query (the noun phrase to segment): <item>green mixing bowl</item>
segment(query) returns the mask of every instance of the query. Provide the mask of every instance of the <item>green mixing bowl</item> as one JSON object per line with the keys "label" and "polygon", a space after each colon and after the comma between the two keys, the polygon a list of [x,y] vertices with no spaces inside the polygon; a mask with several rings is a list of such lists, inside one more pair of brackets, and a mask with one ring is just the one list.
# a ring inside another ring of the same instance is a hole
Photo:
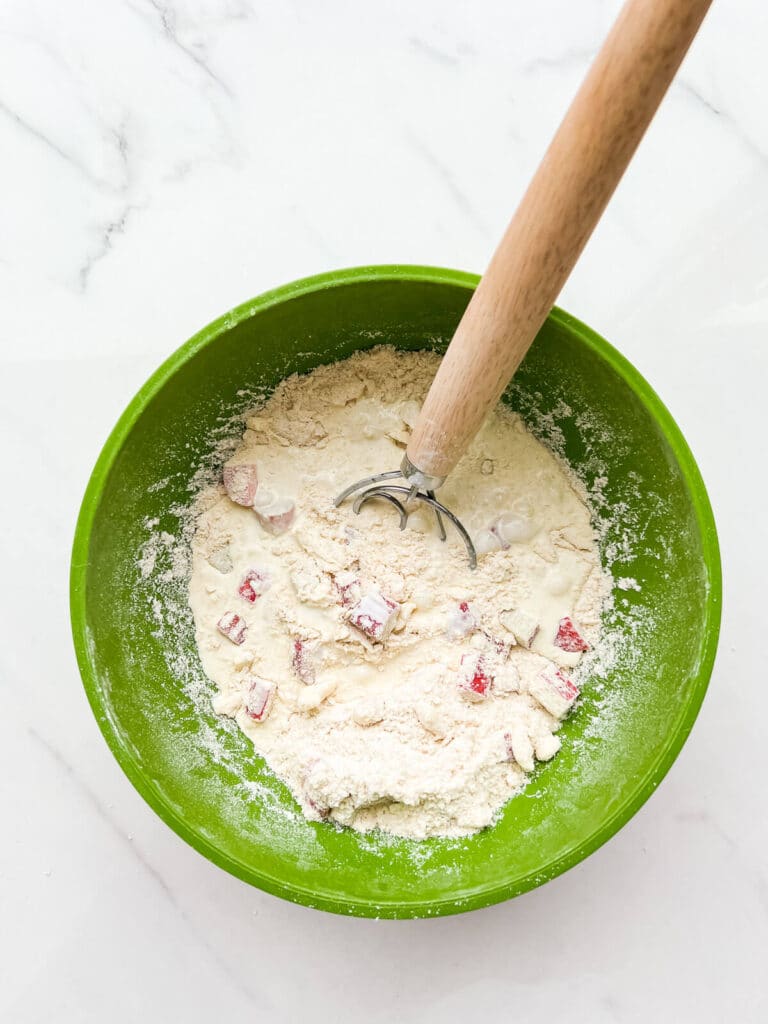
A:
{"label": "green mixing bowl", "polygon": [[646,382],[615,350],[582,323],[554,309],[505,397],[537,432],[562,451],[593,494],[605,559],[622,583],[605,618],[613,657],[595,665],[581,706],[563,725],[563,749],[553,761],[539,766],[526,790],[507,805],[496,825],[468,839],[411,841],[305,821],[285,786],[274,778],[243,733],[209,709],[213,685],[205,678],[196,653],[192,620],[184,598],[185,516],[201,465],[214,471],[227,454],[223,438],[240,433],[236,417],[284,377],[383,342],[407,349],[445,348],[478,280],[475,276],[433,268],[398,266],[347,270],[302,280],[256,298],[211,324],[179,349],[151,378],[129,405],[105,445],[88,485],[76,530],[71,575],[71,606],[75,646],[87,695],[109,747],[138,791],[177,833],[212,861],[251,884],[308,906],[361,916],[412,917],[448,914],[488,905],[531,889],[574,865],[614,834],[644,802],[670,767],[692,727],[708,683],[717,644],[721,597],[719,554],[712,512],[696,464],[674,421]]}

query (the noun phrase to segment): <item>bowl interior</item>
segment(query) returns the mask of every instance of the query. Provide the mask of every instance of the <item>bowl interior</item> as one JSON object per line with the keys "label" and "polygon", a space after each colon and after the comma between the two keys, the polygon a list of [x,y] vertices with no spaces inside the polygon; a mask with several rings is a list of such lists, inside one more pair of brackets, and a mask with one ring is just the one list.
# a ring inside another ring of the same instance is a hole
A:
{"label": "bowl interior", "polygon": [[85,495],[72,556],[72,605],[75,642],[88,696],[107,741],[132,782],[169,825],[210,859],[251,883],[302,903],[341,912],[377,916],[418,916],[454,912],[494,902],[533,887],[578,861],[617,830],[644,801],[670,765],[690,729],[706,688],[717,639],[720,593],[719,561],[713,519],[696,466],[672,419],[646,384],[614,350],[578,321],[554,310],[506,396],[536,431],[564,453],[593,494],[603,534],[603,552],[615,576],[637,581],[618,591],[607,623],[613,638],[613,661],[597,665],[582,706],[563,726],[564,747],[556,759],[539,767],[525,792],[510,802],[496,826],[469,839],[417,842],[357,833],[303,820],[286,788],[273,777],[242,733],[209,709],[213,686],[204,676],[196,652],[183,575],[187,508],[201,465],[213,472],[225,456],[224,438],[240,434],[235,417],[285,376],[383,342],[406,348],[444,347],[469,300],[476,277],[425,268],[373,268],[332,274],[291,285],[246,304],[210,326],[171,357],[134,399],[107,443]]}

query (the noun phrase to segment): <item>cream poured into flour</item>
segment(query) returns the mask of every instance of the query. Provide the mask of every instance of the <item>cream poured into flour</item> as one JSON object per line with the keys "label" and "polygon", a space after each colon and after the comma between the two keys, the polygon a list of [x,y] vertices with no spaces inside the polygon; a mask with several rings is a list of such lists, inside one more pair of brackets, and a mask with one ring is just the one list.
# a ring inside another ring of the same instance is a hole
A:
{"label": "cream poured into flour", "polygon": [[288,784],[307,817],[412,837],[467,835],[488,825],[510,797],[520,791],[537,760],[549,760],[559,750],[558,726],[577,698],[578,664],[585,648],[599,645],[600,613],[611,583],[601,564],[583,488],[562,462],[528,432],[519,417],[502,405],[493,412],[439,495],[459,515],[482,551],[475,572],[456,533],[441,544],[429,509],[414,512],[404,533],[392,507],[372,501],[355,517],[349,504],[334,509],[333,496],[356,479],[398,466],[419,408],[438,366],[439,356],[381,347],[283,382],[265,404],[249,417],[242,443],[225,470],[225,483],[203,494],[195,536],[189,594],[203,668],[219,687],[215,710],[234,718],[275,773]]}

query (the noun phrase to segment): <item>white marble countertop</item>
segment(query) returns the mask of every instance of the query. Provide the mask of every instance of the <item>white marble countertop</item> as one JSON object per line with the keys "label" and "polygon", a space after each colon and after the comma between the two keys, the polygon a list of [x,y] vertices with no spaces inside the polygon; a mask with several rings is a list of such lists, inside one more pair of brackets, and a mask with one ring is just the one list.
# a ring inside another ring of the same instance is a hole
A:
{"label": "white marble countertop", "polygon": [[768,933],[765,796],[768,759],[761,714],[765,691],[765,382],[768,369],[768,66],[764,54],[768,15],[764,0],[717,1],[691,54],[560,302],[617,345],[651,381],[677,417],[699,461],[719,522],[727,593],[721,645],[711,688],[690,740],[660,790],[618,836],[570,873],[510,903],[456,918],[408,923],[347,920],[294,906],[250,888],[208,863],[171,832],[142,801],[112,759],[85,701],[71,647],[67,602],[69,550],[80,496],[105,436],[136,389],[172,349],[216,315],[271,286],[314,272],[363,263],[411,261],[480,271],[617,7],[615,0],[572,0],[388,3],[233,0],[8,0],[0,13],[0,422],[6,483],[2,508],[1,787],[0,1019],[9,1023],[235,1020],[353,1022],[501,1020],[758,1022],[768,1019],[765,968]]}

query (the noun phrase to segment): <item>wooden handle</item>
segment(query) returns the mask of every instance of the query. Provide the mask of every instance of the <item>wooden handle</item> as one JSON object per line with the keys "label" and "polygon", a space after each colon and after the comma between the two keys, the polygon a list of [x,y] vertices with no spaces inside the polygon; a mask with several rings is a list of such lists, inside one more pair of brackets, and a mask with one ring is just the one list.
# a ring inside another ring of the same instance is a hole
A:
{"label": "wooden handle", "polygon": [[628,0],[565,116],[465,312],[431,386],[407,450],[407,459],[422,475],[442,479],[453,469],[515,372],[549,312],[618,183],[709,8],[711,0]]}

